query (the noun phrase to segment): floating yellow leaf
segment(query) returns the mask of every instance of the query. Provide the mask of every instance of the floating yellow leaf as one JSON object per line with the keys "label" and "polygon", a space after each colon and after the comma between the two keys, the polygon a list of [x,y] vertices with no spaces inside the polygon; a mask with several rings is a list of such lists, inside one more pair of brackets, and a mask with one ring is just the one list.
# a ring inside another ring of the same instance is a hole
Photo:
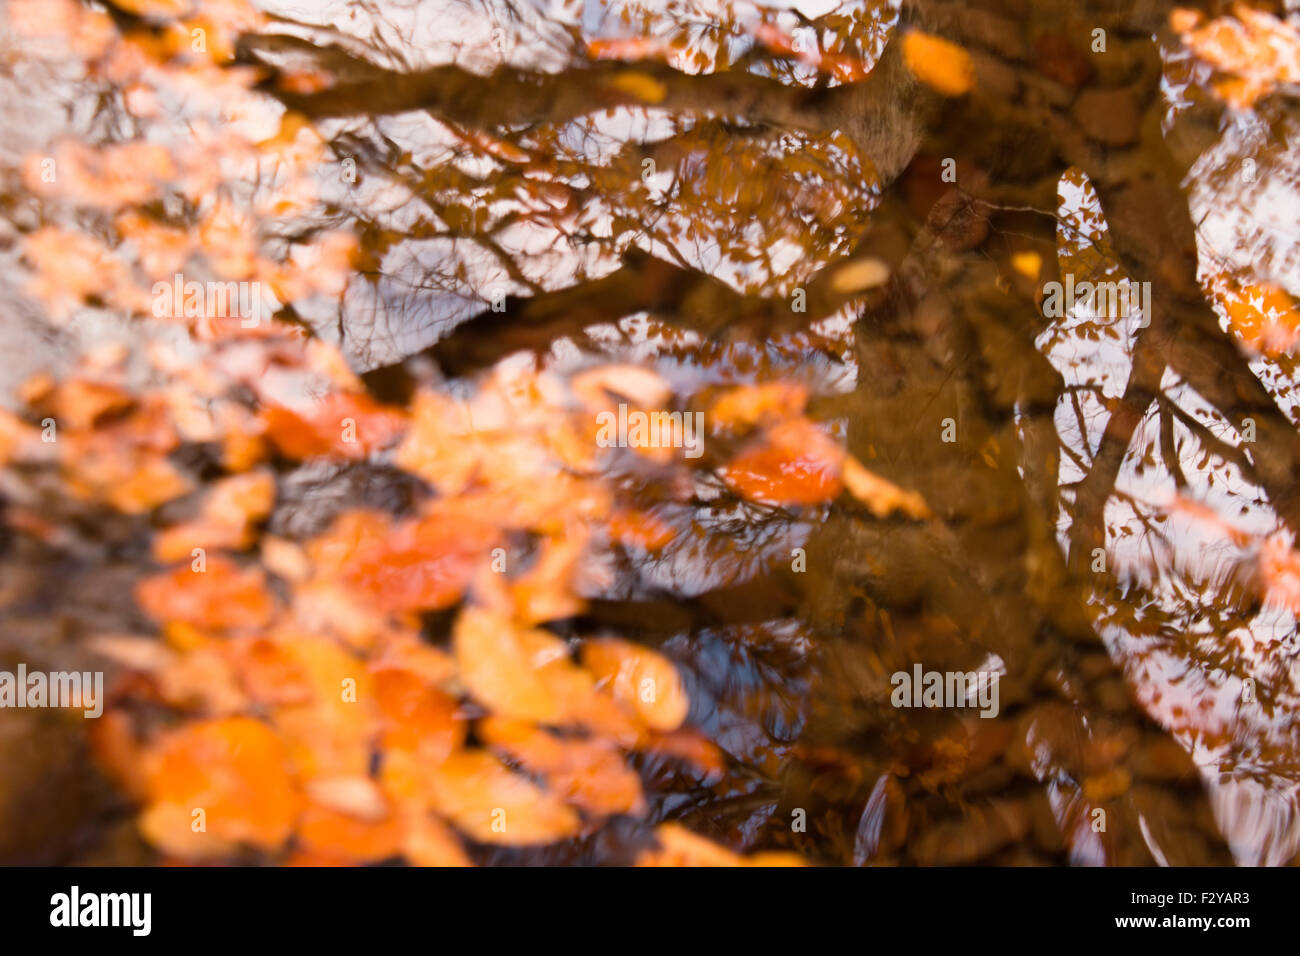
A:
{"label": "floating yellow leaf", "polygon": [[889,279],[890,275],[889,267],[879,259],[867,258],[850,262],[837,270],[832,277],[831,284],[834,291],[843,294],[848,294],[861,292],[884,285]]}
{"label": "floating yellow leaf", "polygon": [[1032,280],[1036,280],[1040,274],[1042,263],[1041,256],[1035,251],[1022,251],[1012,254],[1011,259],[1012,267],[1019,273]]}
{"label": "floating yellow leaf", "polygon": [[655,104],[662,102],[667,94],[667,86],[661,81],[643,72],[627,71],[616,75],[611,83],[615,88],[632,96],[643,102]]}
{"label": "floating yellow leaf", "polygon": [[902,37],[904,60],[909,69],[919,80],[939,93],[948,96],[962,96],[973,88],[975,80],[974,64],[967,52],[959,46],[936,36],[913,29]]}

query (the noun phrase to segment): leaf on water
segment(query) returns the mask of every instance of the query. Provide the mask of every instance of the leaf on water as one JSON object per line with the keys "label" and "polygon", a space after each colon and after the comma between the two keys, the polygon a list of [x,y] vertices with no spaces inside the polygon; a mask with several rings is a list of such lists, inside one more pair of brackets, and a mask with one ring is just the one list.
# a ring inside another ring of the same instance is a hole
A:
{"label": "leaf on water", "polygon": [[609,520],[609,533],[610,539],[626,546],[633,546],[641,548],[652,553],[659,551],[676,538],[678,532],[672,525],[660,519],[651,512],[634,509],[623,509],[612,514]]}
{"label": "leaf on water", "polygon": [[630,37],[626,38],[598,38],[587,41],[587,54],[594,59],[640,60],[645,59],[668,60],[676,53],[676,49],[666,41],[650,37]]}
{"label": "leaf on water", "polygon": [[491,549],[499,539],[499,532],[492,524],[461,514],[441,514],[392,524],[386,516],[373,512],[344,513],[327,533],[310,543],[309,552],[323,576],[331,577],[378,609],[390,613],[435,610],[450,606],[459,601],[477,566],[489,560]]}
{"label": "leaf on water", "polygon": [[750,426],[794,417],[801,414],[807,403],[809,393],[806,387],[797,383],[774,382],[755,385],[741,385],[729,390],[712,403],[707,418],[718,427]]}
{"label": "leaf on water", "polygon": [[830,500],[838,495],[842,487],[840,474],[844,459],[844,451],[834,440],[814,424],[804,419],[791,419],[773,428],[760,440],[721,469],[721,476],[744,497],[757,502],[781,506],[811,505]]}
{"label": "leaf on water", "polygon": [[964,95],[973,88],[975,81],[975,68],[969,54],[959,46],[941,38],[918,30],[911,30],[902,37],[904,61],[913,74],[922,82],[942,95],[953,97]]}
{"label": "leaf on water", "polygon": [[615,638],[601,638],[583,642],[580,656],[584,665],[612,694],[622,704],[637,713],[648,726],[660,731],[674,731],[683,723],[689,711],[689,700],[677,669],[667,658],[639,644]]}
{"label": "leaf on water", "polygon": [[465,722],[458,715],[456,702],[445,693],[409,671],[391,668],[376,671],[374,681],[381,734],[380,743],[384,751],[403,750],[430,764],[437,764],[463,745],[466,733]]}
{"label": "leaf on water", "polygon": [[304,788],[309,799],[320,807],[360,820],[374,822],[385,819],[389,814],[389,808],[380,789],[369,777],[353,776],[354,777],[318,778],[307,782]]}
{"label": "leaf on water", "polygon": [[667,95],[667,87],[664,82],[646,73],[635,71],[625,71],[616,75],[610,82],[614,88],[631,96],[644,103],[655,104],[661,103]]}
{"label": "leaf on water", "polygon": [[644,867],[725,867],[748,866],[806,866],[807,862],[795,854],[775,852],[761,853],[745,858],[726,849],[676,823],[663,823],[654,832],[659,847],[646,850],[638,857],[636,865]]}
{"label": "leaf on water", "polygon": [[135,405],[135,400],[123,389],[115,385],[77,378],[55,386],[37,402],[31,404],[48,411],[63,426],[80,430],[93,428],[104,419],[123,413]]}
{"label": "leaf on water", "polygon": [[1247,109],[1281,85],[1300,82],[1300,29],[1263,11],[1254,10],[1244,4],[1233,6],[1234,15],[1206,20],[1198,10],[1176,9],[1169,15],[1171,24],[1184,43],[1201,59],[1226,75],[1216,77],[1210,84],[1218,96],[1234,108]]}
{"label": "leaf on water", "polygon": [[453,643],[460,679],[478,701],[497,715],[535,722],[558,723],[565,715],[565,701],[560,692],[565,672],[576,669],[569,659],[568,648],[562,640],[544,632],[518,628],[507,617],[477,608],[466,608],[455,624]]}
{"label": "leaf on water", "polygon": [[580,823],[577,813],[559,799],[513,771],[486,751],[465,751],[452,756],[431,774],[432,802],[439,813],[476,842],[507,845],[530,845],[551,843],[577,834]]}
{"label": "leaf on water", "polygon": [[1042,258],[1039,253],[1032,251],[1022,251],[1011,254],[1011,263],[1013,268],[1022,275],[1032,280],[1037,280],[1040,276],[1042,265]]}
{"label": "leaf on water", "polygon": [[[246,845],[269,852],[281,848],[291,835],[303,801],[287,769],[284,749],[274,733],[262,722],[241,716],[191,724],[165,734],[145,755],[149,804],[141,819],[141,829],[149,839],[166,851],[187,859],[204,859],[224,855],[233,845]],[[195,832],[192,828],[194,808],[204,810],[206,832]]]}
{"label": "leaf on water", "polygon": [[307,704],[313,697],[314,691],[306,670],[290,651],[280,643],[269,638],[259,636],[235,641],[230,646],[230,653],[245,692],[253,700],[267,705]]}
{"label": "leaf on water", "polygon": [[543,542],[541,552],[527,572],[514,580],[510,587],[518,618],[526,623],[533,624],[573,617],[585,610],[586,602],[573,590],[578,570],[586,549],[588,534],[581,529],[573,529],[564,534],[548,536]]}
{"label": "leaf on water", "polygon": [[178,656],[176,652],[155,638],[137,637],[126,635],[104,635],[93,638],[88,644],[89,649],[127,668],[141,673],[158,674],[176,663]]}
{"label": "leaf on water", "polygon": [[200,515],[196,520],[165,530],[154,539],[153,550],[155,558],[162,562],[172,562],[189,558],[194,548],[243,550],[255,541],[253,527],[270,513],[275,494],[275,477],[268,471],[257,471],[225,478],[215,483],[206,495]]}
{"label": "leaf on water", "polygon": [[282,406],[272,406],[261,412],[267,436],[280,453],[289,459],[302,460],[317,457],[359,459],[394,443],[406,430],[407,416],[403,411],[380,404],[363,393],[334,392],[301,413]]}
{"label": "leaf on water", "polygon": [[1300,552],[1293,548],[1284,537],[1276,536],[1265,539],[1260,548],[1259,568],[1266,602],[1273,606],[1285,608],[1294,614],[1300,614]]}
{"label": "leaf on water", "polygon": [[569,384],[572,392],[592,411],[607,410],[617,405],[615,398],[643,408],[661,408],[671,398],[672,389],[665,379],[655,371],[634,365],[605,365],[574,375]]}
{"label": "leaf on water", "polygon": [[1241,281],[1234,277],[1220,275],[1208,282],[1210,293],[1226,312],[1229,326],[1251,350],[1276,357],[1291,352],[1300,340],[1300,307],[1285,288],[1270,282],[1251,283]]}
{"label": "leaf on water", "polygon": [[562,739],[524,722],[491,717],[478,723],[477,732],[488,745],[502,751],[529,770],[545,777],[549,791],[589,813],[600,815],[639,814],[646,810],[639,776],[627,767],[621,754],[612,744],[597,740]]}
{"label": "leaf on water", "polygon": [[659,732],[652,733],[637,749],[642,752],[660,755],[686,762],[703,773],[705,780],[720,780],[726,768],[726,759],[720,748],[695,729],[685,727],[667,733]]}
{"label": "leaf on water", "polygon": [[464,867],[472,864],[454,833],[441,822],[428,813],[417,813],[406,821],[402,847],[404,855],[408,862],[415,866]]}
{"label": "leaf on water", "polygon": [[243,569],[221,554],[208,554],[205,560],[205,570],[197,571],[191,563],[143,580],[137,585],[136,600],[145,613],[161,623],[179,622],[203,629],[220,630],[243,630],[264,627],[271,619],[273,604],[260,569],[254,567]]}
{"label": "leaf on water", "polygon": [[404,839],[403,827],[398,817],[384,813],[377,817],[365,817],[341,811],[331,806],[321,805],[313,800],[305,808],[298,822],[297,841],[309,851],[340,857],[349,862],[371,863],[395,857],[400,854]]}
{"label": "leaf on water", "polygon": [[368,773],[378,720],[373,677],[359,658],[332,639],[308,634],[289,634],[277,638],[279,644],[294,661],[311,689],[311,697],[304,702],[280,705],[273,710],[271,721],[287,749],[291,765],[298,778],[304,781],[323,779],[366,777]]}
{"label": "leaf on water", "polygon": [[192,0],[115,0],[113,5],[135,15],[148,18],[165,19],[177,18],[189,13],[193,5]]}
{"label": "leaf on water", "polygon": [[833,290],[842,294],[850,294],[862,292],[885,285],[890,277],[890,271],[887,264],[878,259],[868,258],[850,262],[836,270],[831,280]]}
{"label": "leaf on water", "polygon": [[850,493],[869,508],[873,515],[882,518],[898,512],[917,519],[930,517],[931,513],[921,495],[914,491],[905,490],[869,471],[851,455],[846,457],[842,472],[843,485]]}

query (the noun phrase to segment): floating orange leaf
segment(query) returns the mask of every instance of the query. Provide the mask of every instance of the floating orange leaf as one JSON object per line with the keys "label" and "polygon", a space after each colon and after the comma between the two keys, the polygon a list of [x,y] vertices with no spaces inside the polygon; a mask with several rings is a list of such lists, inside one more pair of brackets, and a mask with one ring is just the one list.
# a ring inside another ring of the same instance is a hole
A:
{"label": "floating orange leaf", "polygon": [[633,545],[651,552],[659,551],[677,537],[677,529],[648,511],[626,509],[612,514],[609,523],[609,532],[611,539],[625,545]]}
{"label": "floating orange leaf", "polygon": [[404,835],[400,822],[394,815],[375,820],[363,819],[309,802],[299,821],[297,835],[302,845],[310,851],[341,856],[356,862],[375,862],[399,855]]}
{"label": "floating orange leaf", "polygon": [[421,760],[433,764],[439,763],[463,744],[466,732],[463,720],[458,716],[456,701],[441,691],[428,685],[418,676],[408,671],[388,668],[375,673],[375,689],[382,733],[381,744],[385,751],[404,750],[419,756]]}
{"label": "floating orange leaf", "polygon": [[1300,551],[1295,550],[1283,537],[1272,537],[1263,542],[1260,549],[1260,572],[1266,601],[1274,606],[1283,607],[1296,614],[1300,614]]}
{"label": "floating orange leaf", "polygon": [[413,866],[453,867],[470,866],[471,862],[457,838],[447,827],[427,813],[418,813],[406,821],[403,843],[403,851],[406,858]]}
{"label": "floating orange leaf", "polygon": [[434,805],[439,812],[472,839],[482,843],[523,845],[551,843],[575,834],[579,828],[579,817],[565,803],[509,769],[494,757],[484,751],[465,751],[452,756],[431,775]]}
{"label": "floating orange leaf", "polygon": [[963,95],[973,88],[975,81],[974,65],[968,53],[959,46],[941,38],[918,30],[910,30],[902,38],[904,62],[917,78],[940,94],[954,97]]}
{"label": "floating orange leaf", "polygon": [[305,669],[292,653],[277,642],[264,637],[253,637],[230,644],[230,653],[245,690],[250,698],[264,704],[296,704],[311,701],[313,694],[313,688]]}
{"label": "floating orange leaf", "polygon": [[378,785],[368,777],[354,776],[348,777],[318,778],[308,781],[304,788],[307,796],[316,806],[363,821],[376,822],[389,817],[389,808]]}
{"label": "floating orange leaf", "polygon": [[575,528],[566,534],[549,536],[543,543],[541,552],[532,567],[512,583],[511,592],[515,600],[517,617],[524,622],[533,623],[563,619],[577,615],[585,608],[586,602],[573,591],[576,570],[585,550],[588,534]]}
{"label": "floating orange leaf", "polygon": [[721,778],[726,768],[726,759],[719,747],[695,729],[684,727],[667,733],[659,732],[652,733],[637,749],[644,752],[663,755],[686,762],[703,772],[706,778]]}
{"label": "floating orange leaf", "polygon": [[89,429],[107,417],[121,413],[134,405],[134,400],[125,390],[115,385],[77,378],[54,387],[40,404],[47,406],[60,425],[74,429]]}
{"label": "floating orange leaf", "polygon": [[601,59],[637,60],[644,59],[668,60],[676,52],[672,44],[664,40],[648,37],[628,37],[626,38],[597,38],[587,42],[587,52],[592,58]]}
{"label": "floating orange leaf", "polygon": [[565,701],[560,692],[565,672],[576,669],[569,659],[568,649],[563,640],[543,632],[518,628],[509,618],[477,608],[467,608],[457,620],[453,638],[460,678],[477,700],[501,716],[544,722],[558,722],[565,714]]}
{"label": "floating orange leaf", "polygon": [[647,725],[657,730],[672,731],[680,726],[689,712],[689,700],[676,667],[660,654],[635,643],[615,638],[603,638],[584,642],[581,654],[583,664],[600,681],[604,681],[616,699],[636,712]]}
{"label": "floating orange leaf", "polygon": [[[191,724],[166,734],[146,753],[148,802],[140,826],[150,840],[172,854],[191,859],[220,856],[233,845],[248,845],[268,852],[280,848],[292,833],[302,800],[287,770],[284,750],[274,733],[263,723],[249,718],[237,717]],[[197,833],[192,827],[197,810],[202,810],[206,831]]]}
{"label": "floating orange leaf", "polygon": [[871,258],[863,258],[851,261],[837,268],[831,277],[831,287],[836,293],[849,294],[864,292],[883,285],[888,282],[891,274],[888,265],[879,259]]}
{"label": "floating orange leaf", "polygon": [[194,562],[144,580],[137,585],[136,598],[142,609],[158,622],[180,622],[201,628],[239,630],[263,627],[269,622],[273,609],[272,599],[266,589],[262,572],[257,568],[242,569],[223,555],[206,555],[204,570],[196,570]]}
{"label": "floating orange leaf", "polygon": [[278,406],[268,408],[261,413],[268,439],[283,456],[296,460],[325,456],[348,459],[362,458],[393,443],[405,430],[407,419],[404,412],[381,404],[361,393],[331,393],[303,414]]}
{"label": "floating orange leaf", "polygon": [[806,862],[795,854],[770,852],[755,854],[748,858],[740,856],[698,835],[675,823],[664,823],[654,831],[660,847],[643,852],[637,861],[637,866],[663,867],[806,866]]}
{"label": "floating orange leaf", "polygon": [[730,389],[713,403],[708,414],[709,420],[719,426],[726,427],[747,426],[794,417],[802,412],[808,400],[808,388],[796,383],[775,382],[756,385],[744,385]]}
{"label": "floating orange leaf", "polygon": [[424,518],[391,525],[386,517],[372,512],[360,512],[343,515],[329,532],[312,543],[310,551],[319,568],[384,611],[396,612],[440,609],[458,601],[478,565],[488,560],[500,533],[492,524],[461,513],[436,513]]}
{"label": "floating orange leaf", "polygon": [[1270,282],[1250,284],[1229,276],[1219,276],[1209,282],[1210,293],[1226,312],[1230,329],[1239,336],[1248,347],[1258,352],[1275,356],[1291,352],[1300,340],[1300,306],[1285,288]]}
{"label": "floating orange leaf", "polygon": [[662,102],[667,94],[667,87],[664,82],[648,74],[637,71],[625,71],[616,75],[610,82],[614,88],[630,95],[641,102],[655,104]]}
{"label": "floating orange leaf", "polygon": [[368,775],[377,723],[377,705],[373,677],[357,657],[332,639],[309,634],[280,636],[278,642],[300,667],[311,690],[311,698],[306,702],[281,705],[272,713],[272,723],[286,745],[294,772],[304,781],[363,778]]}
{"label": "floating orange leaf", "polygon": [[841,490],[841,473],[844,457],[843,449],[814,424],[803,419],[791,419],[772,428],[760,442],[721,469],[721,476],[747,499],[777,505],[804,505],[820,503],[834,498]]}
{"label": "floating orange leaf", "polygon": [[154,539],[154,556],[159,561],[170,562],[189,557],[195,547],[241,549],[253,544],[252,526],[270,513],[275,493],[275,479],[267,470],[228,477],[217,482],[207,493],[199,519],[169,529]]}
{"label": "floating orange leaf", "polygon": [[562,739],[526,723],[498,718],[488,718],[478,724],[478,731],[486,743],[504,752],[527,768],[546,777],[549,791],[589,812],[602,815],[644,812],[644,804],[639,777],[627,767],[619,751],[610,744],[596,740]]}

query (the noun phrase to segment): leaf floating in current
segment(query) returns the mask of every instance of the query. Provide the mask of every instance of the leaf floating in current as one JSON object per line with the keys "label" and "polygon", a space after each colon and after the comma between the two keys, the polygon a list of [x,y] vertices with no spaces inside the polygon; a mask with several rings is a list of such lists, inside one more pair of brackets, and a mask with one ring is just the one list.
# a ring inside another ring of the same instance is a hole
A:
{"label": "leaf floating in current", "polygon": [[689,701],[677,669],[667,658],[641,645],[615,638],[603,638],[585,642],[582,649],[582,663],[601,681],[605,681],[615,698],[632,709],[652,728],[662,731],[674,731],[684,722],[689,710]]}
{"label": "leaf floating in current", "polygon": [[811,505],[830,500],[838,495],[842,487],[841,475],[844,453],[840,446],[813,423],[803,419],[791,419],[771,429],[757,445],[739,456],[721,470],[722,477],[746,498],[762,503],[783,506]]}
{"label": "leaf floating in current", "polygon": [[959,46],[941,38],[918,30],[911,30],[902,37],[904,61],[913,74],[922,82],[942,95],[953,97],[962,96],[973,88],[975,81],[974,65],[968,53]]}
{"label": "leaf floating in current", "polygon": [[910,517],[919,519],[929,517],[931,513],[921,495],[914,491],[907,491],[867,470],[852,455],[845,459],[842,475],[844,485],[853,496],[865,504],[876,517],[886,517],[895,512],[900,512]]}
{"label": "leaf floating in current", "polygon": [[[270,728],[255,719],[239,717],[192,724],[165,735],[146,755],[148,802],[140,827],[150,839],[168,851],[184,858],[201,859],[223,855],[232,846],[245,845],[271,851],[283,845],[293,830],[302,801],[289,774],[285,750]],[[203,810],[205,830],[197,832],[192,828],[195,808]]]}
{"label": "leaf floating in current", "polygon": [[652,104],[661,103],[667,95],[667,87],[664,82],[646,73],[637,71],[625,71],[615,76],[610,84],[615,88],[634,97],[641,102]]}
{"label": "leaf floating in current", "polygon": [[890,275],[889,267],[879,259],[867,258],[850,262],[836,270],[831,280],[832,287],[837,293],[846,294],[860,293],[883,285],[888,282]]}

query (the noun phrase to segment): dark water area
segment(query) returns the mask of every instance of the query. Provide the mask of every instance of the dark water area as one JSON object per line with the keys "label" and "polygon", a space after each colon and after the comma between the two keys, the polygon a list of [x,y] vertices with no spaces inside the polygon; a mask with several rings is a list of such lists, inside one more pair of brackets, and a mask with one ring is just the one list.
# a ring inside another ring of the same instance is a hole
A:
{"label": "dark water area", "polygon": [[[581,609],[545,626],[566,641],[614,633],[656,650],[676,665],[691,705],[685,722],[722,752],[712,772],[651,751],[628,757],[648,797],[648,812],[545,847],[472,846],[476,863],[627,863],[647,843],[650,825],[672,820],[736,852],[787,851],[829,865],[1286,865],[1300,859],[1299,418],[1294,345],[1300,336],[1300,165],[1294,13],[1257,5],[1283,53],[1267,70],[1284,78],[1233,106],[1175,3],[1042,0],[769,3],[260,0],[257,25],[211,20],[230,57],[142,114],[114,70],[78,67],[87,53],[37,50],[12,15],[0,51],[0,247],[6,394],[40,369],[60,375],[97,348],[183,342],[178,326],[142,330],[111,297],[80,296],[69,320],[51,322],[25,238],[50,225],[122,244],[120,213],[49,199],[32,179],[32,161],[75,139],[98,149],[142,137],[211,136],[212,196],[265,219],[260,238],[269,257],[338,231],[356,239],[338,285],[280,301],[278,317],[337,347],[375,400],[409,410],[423,389],[465,397],[502,369],[566,381],[598,365],[651,369],[679,411],[708,410],[735,386],[795,385],[808,396],[803,413],[872,474],[925,500],[925,514],[884,513],[852,493],[792,504],[743,495],[725,476],[747,438],[709,426],[700,456],[665,465],[620,448],[599,476],[667,539],[593,549],[580,580]],[[151,564],[149,534],[162,520],[44,498],[14,469],[0,490],[8,503],[37,501],[63,536],[41,541],[7,527],[0,567],[0,665],[93,668],[92,634],[147,634],[152,625],[128,596]],[[156,852],[133,830],[131,801],[93,765],[81,724],[55,711],[0,711],[0,862],[154,862]],[[352,507],[415,515],[430,492],[379,455],[345,463],[278,465],[270,534],[305,541]],[[314,130],[310,196],[285,209],[265,201],[284,173],[222,153],[223,133],[289,153],[284,114]],[[204,167],[196,161],[146,214],[196,235],[205,214]],[[970,92],[943,89],[961,64],[918,69],[900,39],[913,31],[961,46],[974,70]],[[163,13],[114,4],[104,29],[142,37],[162,29]],[[450,648],[454,610],[425,614],[423,640]],[[1103,283],[1122,300],[1088,300],[1079,283]],[[253,78],[224,92],[216,77],[238,69]],[[1229,9],[1189,2],[1204,25]],[[196,475],[213,465],[191,450]]]}

